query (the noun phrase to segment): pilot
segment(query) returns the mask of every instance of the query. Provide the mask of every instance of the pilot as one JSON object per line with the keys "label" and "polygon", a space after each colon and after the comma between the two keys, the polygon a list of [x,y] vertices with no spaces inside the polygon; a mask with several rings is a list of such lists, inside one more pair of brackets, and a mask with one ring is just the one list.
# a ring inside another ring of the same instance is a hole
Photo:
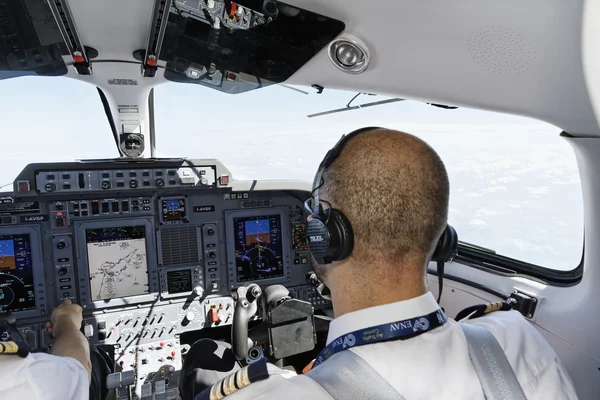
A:
{"label": "pilot", "polygon": [[[349,136],[325,157],[322,176],[314,182],[323,210],[313,215],[308,229],[310,236],[312,219],[321,217],[333,231],[334,218],[346,233],[337,255],[322,259],[315,267],[316,274],[330,290],[335,317],[330,324],[326,347],[301,375],[266,364],[244,370],[230,361],[233,373],[198,394],[202,386],[188,383],[200,376],[188,373],[184,378],[195,392],[184,392],[184,399],[217,399],[226,395],[228,399],[476,399],[492,398],[472,360],[463,324],[495,337],[498,351],[514,378],[515,397],[498,396],[493,398],[561,400],[577,398],[572,382],[553,349],[519,312],[510,310],[488,313],[459,323],[446,317],[427,285],[427,266],[438,241],[448,224],[449,183],[446,170],[440,158],[429,145],[411,134],[379,128],[366,128]],[[213,355],[226,359],[227,349],[215,350]],[[323,236],[313,232],[313,241],[323,240]],[[311,242],[311,253],[317,258],[312,250],[321,248]],[[494,308],[506,310],[503,305]]]}
{"label": "pilot", "polygon": [[40,352],[36,353],[30,353],[24,358],[11,355],[0,355],[0,398],[4,400],[22,400],[26,399],[55,400],[70,400],[103,399],[107,393],[104,380],[110,369],[101,353],[94,348],[90,349],[87,338],[79,331],[82,324],[82,308],[67,299],[53,310],[50,321],[46,325],[49,332],[53,335],[54,339],[50,354]]}

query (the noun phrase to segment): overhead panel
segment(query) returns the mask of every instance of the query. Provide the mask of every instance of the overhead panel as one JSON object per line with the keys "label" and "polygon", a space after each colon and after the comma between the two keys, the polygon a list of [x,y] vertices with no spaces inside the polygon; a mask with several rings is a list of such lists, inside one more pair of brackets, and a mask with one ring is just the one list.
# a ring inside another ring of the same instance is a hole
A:
{"label": "overhead panel", "polygon": [[27,75],[60,76],[67,74],[68,70],[61,55],[69,55],[58,26],[46,1],[42,0],[0,0],[0,69],[0,79],[4,79]]}
{"label": "overhead panel", "polygon": [[198,84],[229,93],[240,93],[285,81],[341,33],[346,26],[343,22],[305,10],[269,0],[245,0],[237,2],[218,0],[195,0],[189,1],[173,0],[163,41],[159,61],[166,61],[164,76],[169,81]]}

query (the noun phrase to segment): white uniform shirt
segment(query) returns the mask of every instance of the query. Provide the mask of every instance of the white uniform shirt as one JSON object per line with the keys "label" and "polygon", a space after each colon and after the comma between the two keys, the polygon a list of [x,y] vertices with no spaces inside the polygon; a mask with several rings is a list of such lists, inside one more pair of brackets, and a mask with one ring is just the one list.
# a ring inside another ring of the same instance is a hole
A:
{"label": "white uniform shirt", "polygon": [[[452,400],[461,399],[484,400],[484,395],[477,376],[469,357],[466,341],[462,330],[456,321],[450,319],[446,324],[431,331],[403,341],[399,340],[354,347],[349,350],[361,357],[407,400]],[[526,395],[528,400],[573,400],[577,398],[572,382],[552,348],[538,332],[517,311],[498,311],[464,323],[482,326],[491,332],[504,350]],[[327,344],[341,336],[360,329],[415,317],[435,312],[439,307],[430,292],[417,298],[349,313],[333,320],[330,325]],[[226,397],[232,400],[281,398],[286,400],[305,399],[326,399],[331,398],[321,387],[308,377],[270,368],[273,372],[268,379],[253,384]],[[317,368],[327,368],[326,361]]]}
{"label": "white uniform shirt", "polygon": [[12,355],[0,355],[0,399],[5,400],[89,400],[89,380],[87,372],[78,360],[68,357],[63,357],[42,353],[31,353],[24,358]]}

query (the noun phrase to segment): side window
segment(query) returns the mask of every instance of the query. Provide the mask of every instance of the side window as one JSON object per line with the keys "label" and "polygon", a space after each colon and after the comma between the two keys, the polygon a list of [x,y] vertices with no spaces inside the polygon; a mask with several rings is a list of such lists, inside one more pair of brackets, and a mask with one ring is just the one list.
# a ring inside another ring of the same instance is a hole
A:
{"label": "side window", "polygon": [[449,221],[457,230],[461,241],[493,250],[497,254],[553,270],[568,271],[578,267],[582,259],[584,229],[583,224],[583,203],[578,169],[574,153],[568,142],[560,136],[560,129],[540,122],[524,120],[520,125],[500,124],[494,125],[446,126],[447,131],[438,133],[422,131],[420,137],[428,141],[439,153],[446,165],[450,177],[451,191]]}

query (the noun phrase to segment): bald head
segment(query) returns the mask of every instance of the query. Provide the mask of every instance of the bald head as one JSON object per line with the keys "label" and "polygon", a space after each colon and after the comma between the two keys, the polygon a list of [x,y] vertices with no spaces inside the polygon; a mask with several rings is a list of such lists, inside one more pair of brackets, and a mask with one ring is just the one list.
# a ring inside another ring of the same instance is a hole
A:
{"label": "bald head", "polygon": [[373,265],[419,264],[422,269],[434,250],[437,242],[447,223],[449,188],[447,173],[441,159],[431,147],[415,136],[397,131],[380,129],[360,134],[348,141],[338,157],[323,174],[323,185],[319,191],[319,197],[344,213],[351,223],[354,234],[354,248],[349,260],[366,268]]}

